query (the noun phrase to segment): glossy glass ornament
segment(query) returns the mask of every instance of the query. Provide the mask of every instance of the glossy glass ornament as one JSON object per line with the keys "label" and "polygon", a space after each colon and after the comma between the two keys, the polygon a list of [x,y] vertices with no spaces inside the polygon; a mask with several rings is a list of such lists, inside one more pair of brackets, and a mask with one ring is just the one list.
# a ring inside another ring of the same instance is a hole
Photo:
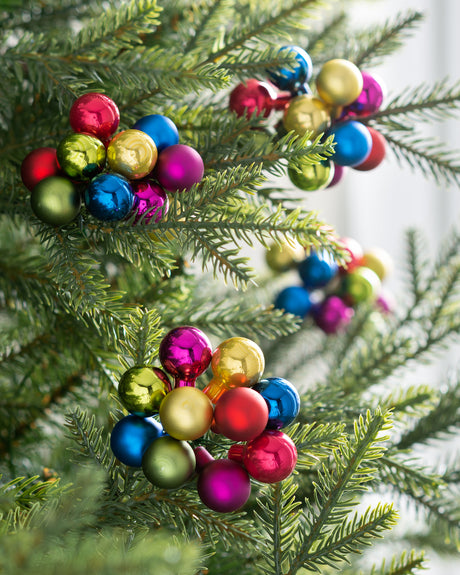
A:
{"label": "glossy glass ornament", "polygon": [[280,245],[274,242],[267,250],[265,253],[266,262],[269,268],[276,272],[283,272],[296,267],[297,263],[305,257],[305,249],[297,243],[293,244],[287,243]]}
{"label": "glossy glass ornament", "polygon": [[363,256],[362,265],[370,269],[376,273],[380,280],[383,280],[389,276],[393,271],[394,265],[391,255],[383,248],[376,247],[371,249],[366,250]]}
{"label": "glossy glass ornament", "polygon": [[329,106],[319,99],[311,95],[306,94],[295,97],[291,100],[285,111],[283,119],[283,125],[287,131],[293,130],[297,135],[302,136],[307,132],[311,131],[318,134],[327,130],[331,124],[331,110]]}
{"label": "glossy glass ornament", "polygon": [[213,373],[213,377],[209,384],[204,390],[213,403],[216,403],[222,394],[228,390],[237,387],[249,387],[255,384],[260,378],[263,372],[265,365],[265,361],[263,353],[259,346],[251,340],[243,337],[234,337],[226,340],[217,347],[212,356],[211,367]]}
{"label": "glossy glass ornament", "polygon": [[288,286],[279,292],[274,303],[275,308],[283,310],[288,313],[301,317],[305,317],[310,311],[312,304],[310,294],[307,289],[301,286]]}
{"label": "glossy glass ornament", "polygon": [[45,223],[55,226],[61,226],[69,223],[75,219],[80,212],[81,204],[81,198],[79,192],[71,181],[66,178],[58,176],[53,176],[42,180],[36,185],[32,191],[30,198],[31,206],[32,210],[38,219]]}
{"label": "glossy glass ornament", "polygon": [[265,483],[275,483],[281,481],[289,476],[294,469],[297,462],[297,451],[295,445],[288,435],[278,430],[266,430],[260,435],[246,444],[235,444],[230,447],[228,454],[228,458],[242,463],[249,474],[251,476],[258,481]]}
{"label": "glossy glass ornament", "polygon": [[134,196],[134,204],[132,210],[136,215],[134,223],[138,223],[141,219],[143,224],[148,224],[152,219],[156,223],[162,220],[168,211],[169,207],[169,202],[167,194],[157,183],[149,179],[136,181],[134,179],[131,184]]}
{"label": "glossy glass ornament", "polygon": [[159,488],[172,489],[178,488],[186,482],[194,473],[196,464],[196,459],[192,448],[187,442],[178,440],[168,436],[162,436],[156,440],[147,448],[142,459],[142,467],[144,474],[148,481]]}
{"label": "glossy glass ornament", "polygon": [[278,53],[287,52],[292,52],[295,57],[296,61],[292,68],[284,67],[277,69],[271,69],[267,70],[271,81],[282,90],[288,90],[294,92],[311,79],[313,68],[312,60],[308,53],[303,49],[297,46],[289,45],[281,48]]}
{"label": "glossy glass ornament", "polygon": [[134,201],[134,196],[129,181],[122,176],[117,174],[108,173],[102,174],[93,179],[87,187],[84,194],[84,199],[86,207],[91,215],[100,220],[105,221],[114,221],[124,219],[132,209]]}
{"label": "glossy glass ornament", "polygon": [[330,183],[329,183],[327,187],[329,188],[334,186],[340,182],[343,178],[345,174],[346,170],[346,168],[345,167],[338,164],[334,163],[334,174],[332,179]]}
{"label": "glossy glass ornament", "polygon": [[371,136],[372,142],[370,154],[368,156],[363,162],[357,165],[353,166],[353,169],[361,171],[366,171],[373,170],[382,163],[386,155],[386,140],[382,134],[376,130],[370,127],[368,127],[369,132]]}
{"label": "glossy glass ornament", "polygon": [[273,110],[284,110],[292,95],[283,94],[279,95],[271,84],[254,79],[249,79],[242,83],[238,84],[233,90],[230,95],[229,108],[233,111],[240,117],[245,115],[248,119],[254,114],[258,116],[268,117]]}
{"label": "glossy glass ornament", "polygon": [[113,428],[110,439],[110,446],[116,458],[127,466],[134,467],[141,467],[142,463],[142,458],[149,445],[163,435],[163,428],[158,422],[151,418],[146,419],[132,415],[128,415],[120,420]]}
{"label": "glossy glass ornament", "polygon": [[332,158],[335,163],[344,166],[353,166],[358,165],[365,161],[371,152],[372,146],[372,138],[369,129],[358,121],[348,121],[336,124],[329,130],[328,135],[333,135],[335,143],[335,152]]}
{"label": "glossy glass ornament", "polygon": [[340,294],[347,303],[353,306],[363,302],[370,302],[376,299],[381,288],[381,283],[377,274],[369,268],[365,267],[359,267],[351,272],[344,275],[342,279]]}
{"label": "glossy glass ornament", "polygon": [[338,265],[334,260],[332,255],[324,251],[317,253],[313,252],[298,264],[298,272],[305,287],[310,290],[320,288],[325,286],[334,278],[338,271]]}
{"label": "glossy glass ornament", "polygon": [[21,165],[21,178],[26,188],[32,191],[35,186],[43,179],[53,176],[57,176],[60,174],[60,170],[57,161],[55,148],[47,147],[42,147],[31,151],[24,159]]}
{"label": "glossy glass ornament", "polygon": [[204,372],[210,364],[212,355],[212,349],[211,344],[206,334],[197,328],[190,326],[183,326],[173,329],[167,333],[160,344],[159,353],[160,361],[165,370],[175,378],[175,387],[194,386],[196,378]]}
{"label": "glossy glass ornament", "polygon": [[379,311],[384,314],[391,314],[395,312],[396,306],[396,301],[394,295],[386,290],[382,289],[379,293],[376,302],[376,306]]}
{"label": "glossy glass ornament", "polygon": [[252,389],[260,394],[267,404],[269,409],[267,429],[273,429],[278,430],[284,428],[295,420],[300,410],[300,397],[294,385],[286,379],[278,377],[269,377],[258,382]]}
{"label": "glossy glass ornament", "polygon": [[335,334],[344,329],[350,322],[354,314],[354,310],[339,297],[335,295],[332,295],[327,297],[320,303],[313,308],[312,315],[315,323],[321,330],[327,334]]}
{"label": "glossy glass ornament", "polygon": [[366,72],[362,72],[363,82],[363,87],[359,96],[350,104],[348,106],[344,107],[342,115],[343,117],[362,116],[366,116],[379,110],[384,98],[384,89],[382,81],[374,75]]}
{"label": "glossy glass ornament", "polygon": [[62,140],[57,147],[57,161],[62,171],[70,178],[76,180],[89,180],[101,172],[105,166],[106,160],[106,150],[104,144],[98,139],[92,136],[85,134],[71,134]]}
{"label": "glossy glass ornament", "polygon": [[247,501],[251,492],[250,480],[247,472],[238,462],[227,459],[222,459],[216,460],[209,454],[205,448],[200,446],[194,449],[197,463],[197,469],[199,473],[197,485],[197,489],[200,499],[208,508],[221,513],[225,513],[235,511],[241,508]]}
{"label": "glossy glass ornament", "polygon": [[132,128],[136,130],[141,130],[150,136],[154,142],[159,153],[166,148],[179,143],[179,135],[177,127],[172,120],[165,116],[158,114],[151,114],[143,117],[136,121]]}
{"label": "glossy glass ornament", "polygon": [[106,95],[98,93],[87,93],[77,99],[71,107],[69,117],[71,127],[76,132],[90,134],[103,141],[108,140],[119,126],[120,114],[117,106],[113,100]]}
{"label": "glossy glass ornament", "polygon": [[244,387],[238,387],[227,391],[222,395],[216,403],[214,413],[214,420],[220,434],[235,441],[247,441],[252,439],[261,433],[266,427],[269,414],[268,406],[261,394],[250,388]]}
{"label": "glossy glass ornament", "polygon": [[209,399],[200,389],[193,387],[179,387],[168,393],[161,403],[159,412],[160,416],[160,420],[164,428],[165,432],[176,439],[191,441],[203,436],[210,429],[213,419],[213,407]]}
{"label": "glossy glass ornament", "polygon": [[363,249],[361,245],[358,241],[353,238],[347,237],[341,237],[340,240],[340,244],[345,248],[348,253],[348,260],[345,266],[339,266],[339,273],[346,273],[352,271],[363,264],[362,259],[364,254]]}
{"label": "glossy glass ornament", "polygon": [[129,129],[117,134],[110,142],[107,148],[107,159],[111,170],[124,176],[129,179],[139,179],[148,175],[153,169],[157,161],[158,155],[157,149],[152,138],[142,131],[133,129]]}
{"label": "glossy glass ornament", "polygon": [[175,192],[188,191],[193,185],[197,184],[202,180],[204,173],[204,164],[201,155],[193,147],[181,144],[177,144],[164,149],[159,156],[154,175],[160,184],[166,191]]}
{"label": "glossy glass ornament", "polygon": [[299,158],[298,160],[289,163],[287,171],[290,181],[298,188],[305,191],[317,191],[326,188],[332,180],[334,173],[334,163],[328,159],[315,164]]}
{"label": "glossy glass ornament", "polygon": [[350,104],[358,98],[363,88],[363,77],[358,67],[350,61],[342,59],[332,59],[325,63],[322,67],[316,79],[316,85],[318,93],[321,99],[328,104],[336,106],[344,106]]}
{"label": "glossy glass ornament", "polygon": [[147,417],[152,415],[158,413],[161,402],[169,391],[171,391],[171,385],[165,373],[159,368],[147,366],[137,366],[129,369],[124,373],[120,379],[118,387],[118,393],[120,400],[123,405],[129,412],[141,417]]}

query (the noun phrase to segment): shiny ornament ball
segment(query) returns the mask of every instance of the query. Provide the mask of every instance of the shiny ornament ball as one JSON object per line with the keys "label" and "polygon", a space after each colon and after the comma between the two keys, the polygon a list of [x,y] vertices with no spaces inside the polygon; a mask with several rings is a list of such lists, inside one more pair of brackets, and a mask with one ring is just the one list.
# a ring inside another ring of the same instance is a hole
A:
{"label": "shiny ornament ball", "polygon": [[382,289],[379,294],[376,300],[376,306],[378,310],[384,314],[391,314],[395,312],[396,306],[396,301],[394,295],[385,290]]}
{"label": "shiny ornament ball", "polygon": [[341,237],[340,242],[341,246],[345,248],[348,253],[348,260],[345,266],[340,266],[338,270],[342,273],[350,272],[362,265],[362,259],[364,254],[363,249],[361,245],[358,241],[353,238],[347,237]]}
{"label": "shiny ornament ball", "polygon": [[300,159],[289,163],[287,172],[290,180],[297,188],[306,191],[317,191],[326,188],[332,180],[334,173],[334,163],[329,160],[324,160],[316,164]]}
{"label": "shiny ornament ball", "polygon": [[177,127],[172,120],[165,116],[158,114],[153,114],[144,117],[135,122],[135,124],[131,128],[145,132],[154,142],[159,153],[166,148],[179,143],[179,135]]}
{"label": "shiny ornament ball", "polygon": [[134,204],[132,210],[136,215],[134,223],[137,223],[141,220],[143,224],[148,224],[152,219],[156,223],[162,220],[168,211],[169,205],[169,201],[166,192],[155,181],[146,179],[148,180],[131,181],[131,185],[134,196]]}
{"label": "shiny ornament ball", "polygon": [[374,113],[379,110],[384,98],[384,89],[382,81],[370,73],[362,72],[363,82],[363,87],[359,96],[350,104],[343,108],[342,117],[365,116]]}
{"label": "shiny ornament ball", "polygon": [[368,126],[372,141],[372,145],[371,150],[369,155],[362,163],[353,166],[353,169],[361,171],[366,171],[373,170],[382,163],[386,155],[386,140],[382,134],[376,130]]}
{"label": "shiny ornament ball", "polygon": [[84,197],[86,207],[91,215],[100,220],[105,221],[114,221],[124,219],[132,209],[134,201],[134,197],[131,186],[128,180],[117,174],[108,173],[100,175],[93,179],[85,190]]}
{"label": "shiny ornament ball", "polygon": [[89,180],[101,172],[105,166],[106,160],[106,150],[104,145],[98,138],[85,134],[78,133],[69,135],[60,142],[57,148],[57,161],[62,171],[70,178],[76,180]]}
{"label": "shiny ornament ball", "polygon": [[268,117],[273,109],[284,109],[288,102],[290,96],[278,95],[271,84],[254,79],[249,79],[242,83],[238,84],[232,91],[230,95],[229,106],[230,110],[234,112],[240,117],[245,115],[248,119],[253,115]]}
{"label": "shiny ornament ball", "polygon": [[107,159],[111,170],[124,176],[129,179],[139,179],[148,175],[153,169],[157,161],[158,155],[157,149],[154,142],[151,137],[141,130],[129,129],[117,134],[110,142],[107,149]]}
{"label": "shiny ornament ball", "polygon": [[267,430],[245,445],[235,444],[230,447],[228,454],[228,458],[242,463],[247,471],[254,479],[263,483],[275,483],[281,481],[289,476],[293,471],[297,462],[297,451],[295,445],[288,435],[278,430]]}
{"label": "shiny ornament ball", "polygon": [[297,46],[283,46],[278,53],[286,52],[291,53],[295,56],[296,62],[291,68],[286,67],[282,67],[278,69],[269,69],[268,72],[270,79],[276,86],[282,90],[287,90],[294,92],[311,79],[313,68],[312,60],[308,53],[303,49]]}
{"label": "shiny ornament ball", "polygon": [[106,95],[98,93],[87,93],[77,99],[72,105],[69,116],[70,124],[73,130],[78,133],[84,133],[93,135],[103,141],[108,140],[118,127],[120,119],[120,114],[117,106],[113,100]]}
{"label": "shiny ornament ball", "polygon": [[204,173],[204,165],[203,160],[199,153],[193,148],[187,145],[179,144],[170,146],[163,150],[159,156],[155,171],[155,176],[159,183],[166,191],[173,192],[187,191],[202,180]]}
{"label": "shiny ornament ball", "polygon": [[358,98],[363,88],[363,77],[358,67],[350,61],[342,59],[333,59],[325,63],[322,67],[316,79],[316,85],[319,96],[325,102],[331,105],[338,106],[344,106],[349,104]]}
{"label": "shiny ornament ball", "polygon": [[168,393],[161,403],[159,412],[160,416],[160,420],[164,428],[165,432],[176,439],[191,441],[203,436],[210,429],[213,419],[213,407],[209,399],[200,389],[193,387],[179,387]]}
{"label": "shiny ornament ball", "polygon": [[276,272],[283,272],[296,267],[297,263],[305,257],[305,251],[303,247],[298,244],[285,243],[281,245],[274,243],[266,250],[265,255],[266,262],[269,268]]}
{"label": "shiny ornament ball", "polygon": [[197,328],[190,326],[183,326],[173,329],[167,333],[161,342],[159,350],[159,356],[161,364],[167,372],[174,376],[175,380],[175,387],[194,386],[196,378],[204,372],[210,364],[212,356],[212,349],[210,341],[206,334]]}
{"label": "shiny ornament ball", "polygon": [[367,159],[371,152],[372,146],[372,138],[369,129],[358,121],[348,121],[334,125],[328,133],[328,135],[334,135],[335,149],[333,159],[334,163],[344,166],[355,166],[361,164]]}
{"label": "shiny ornament ball", "polygon": [[215,423],[219,432],[226,437],[235,441],[248,441],[259,435],[266,427],[268,420],[269,412],[267,404],[261,394],[251,388],[243,387],[231,389],[221,395],[215,406],[214,415]]}
{"label": "shiny ornament ball", "polygon": [[142,468],[145,476],[150,483],[159,488],[172,489],[178,488],[186,482],[194,474],[196,463],[196,459],[192,448],[187,442],[178,440],[168,436],[162,436],[156,440],[147,448],[142,459]]}
{"label": "shiny ornament ball", "polygon": [[55,148],[47,147],[38,148],[30,152],[24,159],[21,165],[21,179],[28,190],[32,191],[35,186],[42,180],[46,178],[60,175],[60,170],[57,161]]}
{"label": "shiny ornament ball", "polygon": [[255,384],[260,378],[265,367],[265,361],[263,353],[259,346],[251,340],[243,337],[232,337],[219,344],[212,355],[211,366],[213,377],[210,383],[204,390],[213,403],[216,403],[220,396],[228,390],[237,387],[249,387]]}
{"label": "shiny ornament ball", "polygon": [[160,404],[166,395],[171,389],[171,385],[166,375],[161,369],[147,366],[137,366],[129,369],[123,374],[119,382],[118,389],[118,394],[121,402],[126,409],[131,413],[141,417],[147,417],[159,412]]}
{"label": "shiny ornament ball", "polygon": [[314,307],[312,313],[315,324],[324,332],[327,334],[334,334],[344,329],[350,322],[354,314],[354,310],[339,297],[335,295],[331,295],[326,298],[319,304]]}
{"label": "shiny ornament ball", "polygon": [[332,255],[324,251],[317,253],[312,253],[299,263],[298,268],[298,272],[306,289],[317,289],[325,286],[334,278],[338,271],[338,265],[334,260]]}
{"label": "shiny ornament ball", "polygon": [[285,111],[283,119],[283,125],[288,132],[292,130],[298,135],[302,136],[307,132],[311,131],[318,134],[327,130],[331,124],[331,111],[328,105],[313,96],[305,94],[296,97],[291,100]]}
{"label": "shiny ornament ball", "polygon": [[45,223],[55,226],[61,226],[69,223],[75,219],[80,212],[81,202],[80,194],[72,182],[66,178],[58,176],[53,176],[42,180],[36,185],[32,191],[30,199],[32,210],[38,219]]}
{"label": "shiny ornament ball", "polygon": [[381,283],[377,274],[369,268],[365,267],[359,267],[351,272],[344,275],[342,279],[342,283],[340,293],[345,301],[351,305],[356,305],[363,302],[370,302],[376,299],[381,288]]}
{"label": "shiny ornament ball", "polygon": [[331,181],[328,185],[327,187],[329,188],[334,186],[340,182],[343,178],[345,174],[346,170],[346,168],[337,164],[334,163],[334,173],[333,177]]}
{"label": "shiny ornament ball", "polygon": [[258,382],[252,389],[260,394],[267,403],[269,410],[267,429],[273,429],[278,430],[283,428],[290,424],[297,416],[300,410],[300,397],[294,385],[286,379],[278,377],[269,377]]}
{"label": "shiny ornament ball", "polygon": [[376,273],[380,280],[384,280],[386,278],[392,273],[394,266],[392,258],[388,252],[382,248],[377,247],[365,251],[363,256],[362,265],[370,269]]}
{"label": "shiny ornament ball", "polygon": [[310,294],[308,290],[301,286],[288,286],[279,292],[276,297],[274,304],[275,308],[300,317],[305,317],[311,309],[312,303]]}
{"label": "shiny ornament ball", "polygon": [[130,415],[121,419],[114,427],[111,434],[110,441],[111,448],[116,458],[127,466],[134,467],[141,467],[143,455],[148,447],[156,440],[163,435],[163,429],[161,425],[152,418],[145,419],[134,415]]}

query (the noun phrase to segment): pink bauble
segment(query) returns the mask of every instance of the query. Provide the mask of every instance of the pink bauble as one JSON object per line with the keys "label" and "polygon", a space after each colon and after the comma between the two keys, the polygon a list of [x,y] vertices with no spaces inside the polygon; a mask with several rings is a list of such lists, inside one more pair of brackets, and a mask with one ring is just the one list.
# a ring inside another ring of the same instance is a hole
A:
{"label": "pink bauble", "polygon": [[154,170],[154,174],[160,185],[166,190],[170,192],[175,192],[186,191],[202,180],[204,173],[204,163],[199,153],[193,148],[187,145],[181,144],[176,144],[166,148],[160,153]]}
{"label": "pink bauble", "polygon": [[151,180],[139,180],[130,182],[134,195],[134,203],[132,213],[136,213],[136,217],[134,223],[138,222],[145,213],[142,223],[147,224],[152,220],[156,223],[162,220],[168,211],[169,205],[169,201],[166,192],[158,184]]}
{"label": "pink bauble", "polygon": [[78,133],[83,133],[92,135],[103,141],[109,140],[118,127],[120,119],[120,114],[117,106],[113,100],[104,94],[96,93],[87,93],[77,99],[72,105],[69,116],[70,124],[73,130]]}
{"label": "pink bauble", "polygon": [[258,436],[266,427],[268,421],[269,411],[267,404],[265,400],[260,393],[250,388],[241,387],[231,389],[227,391],[220,397],[215,406],[214,417],[216,427],[222,435],[235,441],[248,441]]}
{"label": "pink bauble", "polygon": [[244,115],[249,119],[254,113],[258,116],[267,117],[273,109],[283,110],[287,105],[291,98],[291,94],[277,94],[276,90],[270,83],[260,81],[256,79],[249,79],[242,83],[238,84],[233,90],[230,95],[229,108],[236,113],[240,117]]}
{"label": "pink bauble", "polygon": [[339,266],[339,271],[341,274],[350,272],[358,267],[362,265],[362,260],[364,252],[362,247],[360,243],[356,240],[348,237],[340,238],[340,244],[345,248],[349,255],[349,259],[347,262],[346,266]]}
{"label": "pink bauble", "polygon": [[344,329],[350,322],[354,314],[354,310],[349,306],[338,296],[333,295],[328,297],[315,307],[313,311],[313,318],[317,326],[327,334],[334,334]]}
{"label": "pink bauble", "polygon": [[382,80],[371,74],[366,72],[362,72],[363,82],[363,88],[360,94],[356,100],[344,108],[342,114],[342,118],[358,117],[367,116],[379,110],[384,98],[384,88]]}
{"label": "pink bauble", "polygon": [[334,173],[333,177],[331,181],[327,187],[328,188],[332,187],[339,183],[343,178],[346,172],[347,168],[344,166],[339,165],[334,163]]}

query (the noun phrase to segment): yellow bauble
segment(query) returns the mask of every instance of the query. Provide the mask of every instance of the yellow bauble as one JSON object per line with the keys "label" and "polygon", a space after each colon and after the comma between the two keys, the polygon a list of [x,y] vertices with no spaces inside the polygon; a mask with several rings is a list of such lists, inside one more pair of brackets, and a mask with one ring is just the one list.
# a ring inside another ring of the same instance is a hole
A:
{"label": "yellow bauble", "polygon": [[373,248],[373,249],[366,251],[363,256],[363,260],[362,265],[367,267],[374,271],[381,280],[385,278],[390,275],[393,269],[393,261],[391,257],[387,251],[381,248]]}
{"label": "yellow bauble", "polygon": [[331,108],[319,99],[309,95],[301,95],[292,99],[285,111],[283,121],[284,126],[287,131],[294,130],[297,135],[302,136],[308,131],[312,131],[316,133],[321,133],[326,131],[331,124]]}
{"label": "yellow bauble", "polygon": [[286,243],[280,245],[273,243],[267,250],[265,256],[267,265],[274,271],[279,272],[286,271],[297,266],[298,263],[305,258],[305,249],[297,243],[293,245]]}
{"label": "yellow bauble", "polygon": [[204,435],[211,426],[213,418],[213,407],[208,397],[200,389],[193,387],[179,387],[168,393],[161,403],[159,412],[160,420],[165,432],[172,437],[179,440],[194,440]]}
{"label": "yellow bauble", "polygon": [[342,59],[334,59],[325,63],[321,69],[316,80],[316,85],[318,93],[321,99],[328,104],[336,106],[345,106],[353,102],[360,94],[363,88],[363,77],[358,67],[350,61]]}
{"label": "yellow bauble", "polygon": [[147,176],[153,169],[156,163],[158,156],[157,148],[152,138],[144,132],[134,129],[128,129],[116,135],[111,141],[107,149],[107,159],[111,170],[124,176],[129,179],[138,179]]}

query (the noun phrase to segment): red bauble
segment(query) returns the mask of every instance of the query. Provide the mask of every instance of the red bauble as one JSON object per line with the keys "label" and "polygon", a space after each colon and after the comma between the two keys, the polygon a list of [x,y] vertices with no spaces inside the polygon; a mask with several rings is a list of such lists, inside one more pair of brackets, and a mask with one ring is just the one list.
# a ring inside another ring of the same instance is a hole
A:
{"label": "red bauble", "polygon": [[248,441],[258,436],[266,427],[268,421],[269,411],[267,404],[265,400],[260,393],[250,388],[239,387],[231,389],[225,392],[216,403],[214,414],[214,418],[215,424],[220,433],[226,437],[235,441]]}
{"label": "red bauble", "polygon": [[367,171],[371,170],[375,168],[384,160],[386,153],[386,141],[383,135],[375,129],[368,127],[372,140],[372,146],[371,151],[369,155],[365,161],[360,164],[352,167],[355,169],[361,171]]}
{"label": "red bauble", "polygon": [[87,93],[77,99],[72,106],[69,115],[70,125],[75,132],[92,135],[103,141],[110,139],[118,127],[120,119],[120,114],[117,106],[113,100],[104,94],[96,93]]}
{"label": "red bauble", "polygon": [[42,148],[38,148],[30,152],[24,159],[21,166],[21,177],[24,184],[30,191],[42,180],[49,177],[59,175],[60,172],[56,157],[56,148],[44,147]]}
{"label": "red bauble", "polygon": [[248,119],[255,112],[257,116],[262,116],[267,117],[273,109],[283,110],[291,98],[290,94],[283,94],[279,95],[271,84],[254,79],[249,79],[244,83],[238,84],[231,93],[229,105],[230,109],[240,116],[246,115]]}
{"label": "red bauble", "polygon": [[358,241],[352,238],[344,237],[340,239],[340,243],[346,250],[349,254],[350,258],[346,265],[339,267],[340,273],[346,273],[350,272],[358,267],[362,265],[362,260],[364,252],[362,247]]}

